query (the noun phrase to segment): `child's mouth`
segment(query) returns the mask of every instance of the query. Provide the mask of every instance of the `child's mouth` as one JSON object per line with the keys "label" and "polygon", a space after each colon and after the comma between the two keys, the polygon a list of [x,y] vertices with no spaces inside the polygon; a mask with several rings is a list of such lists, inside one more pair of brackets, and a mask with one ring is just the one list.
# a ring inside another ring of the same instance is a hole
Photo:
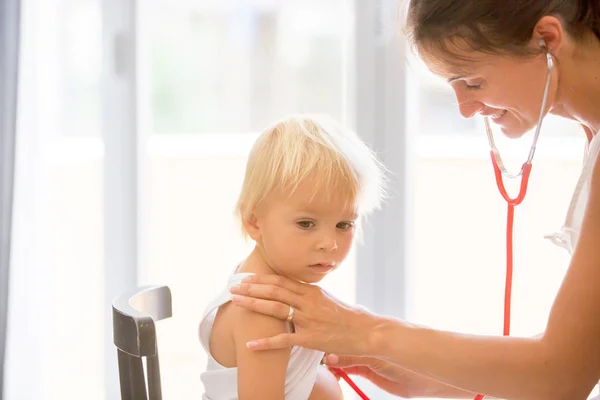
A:
{"label": "child's mouth", "polygon": [[310,265],[310,267],[320,272],[327,272],[333,269],[335,267],[331,264],[321,263],[316,264]]}

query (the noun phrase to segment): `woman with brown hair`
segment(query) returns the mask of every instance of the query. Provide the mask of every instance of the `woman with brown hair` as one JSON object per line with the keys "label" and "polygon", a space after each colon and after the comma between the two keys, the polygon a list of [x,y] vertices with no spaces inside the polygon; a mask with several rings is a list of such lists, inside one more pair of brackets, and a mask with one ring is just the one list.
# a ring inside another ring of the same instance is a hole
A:
{"label": "woman with brown hair", "polygon": [[248,346],[260,351],[298,345],[327,352],[327,365],[343,368],[346,372],[363,376],[390,393],[405,397],[473,397],[478,393],[505,399],[586,399],[600,377],[600,162],[596,162],[600,149],[600,63],[600,0],[411,0],[408,9],[407,32],[418,53],[430,70],[446,79],[455,92],[463,117],[482,116],[499,127],[506,136],[516,139],[535,127],[549,113],[579,122],[588,140],[587,156],[562,232],[554,239],[573,253],[569,268],[552,307],[545,332],[536,338],[499,337],[468,335],[430,329],[401,320],[377,315],[341,302],[316,287],[279,276],[255,277],[233,289],[234,301],[246,308],[284,320],[292,316],[298,331],[249,342]]}

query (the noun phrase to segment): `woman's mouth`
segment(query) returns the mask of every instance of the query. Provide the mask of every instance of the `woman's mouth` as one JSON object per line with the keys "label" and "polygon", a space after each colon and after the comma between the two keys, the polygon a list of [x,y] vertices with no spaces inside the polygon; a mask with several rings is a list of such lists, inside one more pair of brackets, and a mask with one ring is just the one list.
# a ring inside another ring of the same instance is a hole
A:
{"label": "woman's mouth", "polygon": [[490,116],[491,119],[495,121],[496,121],[502,117],[506,114],[507,110],[503,109],[505,110],[501,110],[494,114]]}

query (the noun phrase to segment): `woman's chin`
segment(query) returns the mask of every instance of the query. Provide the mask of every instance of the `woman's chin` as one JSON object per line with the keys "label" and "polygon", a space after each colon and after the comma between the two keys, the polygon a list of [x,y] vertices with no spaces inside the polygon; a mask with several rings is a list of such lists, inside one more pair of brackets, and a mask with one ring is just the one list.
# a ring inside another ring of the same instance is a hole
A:
{"label": "woman's chin", "polygon": [[510,139],[518,139],[522,137],[526,132],[525,130],[517,130],[513,128],[508,128],[502,127],[501,130],[502,134],[506,137]]}
{"label": "woman's chin", "polygon": [[525,135],[528,131],[532,129],[532,127],[524,126],[521,124],[499,124],[500,130],[504,136],[510,139],[518,139]]}
{"label": "woman's chin", "polygon": [[534,128],[535,124],[526,123],[521,119],[516,117],[510,110],[503,115],[498,118],[492,118],[491,120],[492,124],[498,127],[504,136],[510,139],[517,139],[522,137],[529,131]]}

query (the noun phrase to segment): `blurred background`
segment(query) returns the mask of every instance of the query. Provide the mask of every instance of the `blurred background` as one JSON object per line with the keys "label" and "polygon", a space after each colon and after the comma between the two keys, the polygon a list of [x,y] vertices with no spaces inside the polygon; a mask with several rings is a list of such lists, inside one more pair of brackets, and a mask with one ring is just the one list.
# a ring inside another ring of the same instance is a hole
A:
{"label": "blurred background", "polygon": [[[10,263],[4,259],[0,300],[0,339],[6,336],[3,399],[119,399],[116,353],[112,340],[110,305],[116,295],[142,284],[167,284],[173,292],[173,318],[158,323],[164,398],[200,398],[203,389],[199,378],[207,360],[197,339],[197,324],[208,301],[221,290],[236,263],[252,248],[241,239],[233,213],[248,150],[257,134],[273,121],[293,112],[323,112],[354,128],[376,150],[390,171],[390,201],[366,225],[364,243],[357,245],[346,265],[327,277],[323,284],[335,296],[380,312],[443,329],[482,334],[502,334],[506,207],[496,188],[482,119],[461,119],[452,90],[416,60],[399,35],[398,0],[307,0],[300,2],[273,0],[14,0],[0,3],[0,13],[18,26],[21,46],[0,64],[8,64],[18,55],[16,126],[12,208],[0,223],[10,227]],[[512,334],[529,335],[543,331],[552,300],[568,264],[568,254],[542,237],[560,228],[579,173],[585,138],[576,126],[548,116],[541,135],[526,200],[516,211]],[[530,134],[519,142],[496,139],[511,168],[517,169],[526,156],[532,139]],[[391,398],[360,382],[373,399]],[[20,2],[20,16],[8,11]]]}

